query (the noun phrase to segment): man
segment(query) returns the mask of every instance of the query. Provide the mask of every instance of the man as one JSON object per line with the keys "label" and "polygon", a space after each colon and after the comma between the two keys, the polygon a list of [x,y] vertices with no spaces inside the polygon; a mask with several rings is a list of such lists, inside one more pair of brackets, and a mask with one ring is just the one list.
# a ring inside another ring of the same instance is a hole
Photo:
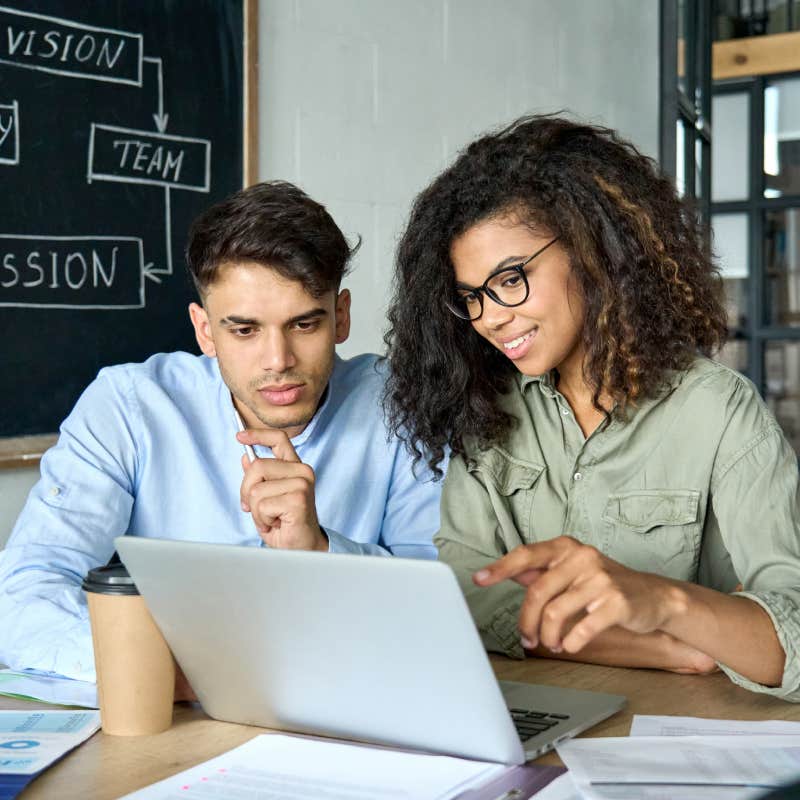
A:
{"label": "man", "polygon": [[14,668],[33,668],[93,681],[92,641],[81,581],[90,568],[109,561],[115,535],[129,535],[367,554],[436,558],[432,537],[438,526],[439,487],[419,467],[415,477],[410,458],[398,439],[389,439],[382,414],[383,369],[372,354],[345,361],[335,356],[335,345],[344,342],[350,330],[350,294],[339,288],[352,252],[327,211],[291,184],[274,181],[245,189],[202,214],[190,231],[186,258],[202,304],[192,303],[188,312],[203,356],[177,353],[155,355],[142,364],[126,364],[102,370],[62,425],[58,443],[42,459],[41,474],[0,557],[0,661]]}

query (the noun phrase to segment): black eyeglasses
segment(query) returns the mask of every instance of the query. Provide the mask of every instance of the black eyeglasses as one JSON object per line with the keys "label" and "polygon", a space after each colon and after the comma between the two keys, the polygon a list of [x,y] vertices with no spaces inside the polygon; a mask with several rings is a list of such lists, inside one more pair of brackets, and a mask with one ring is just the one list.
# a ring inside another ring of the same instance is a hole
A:
{"label": "black eyeglasses", "polygon": [[530,292],[525,267],[535,258],[546,250],[560,238],[555,237],[523,262],[500,269],[490,275],[480,287],[472,287],[456,284],[454,297],[444,301],[446,306],[455,316],[465,320],[474,321],[480,318],[483,312],[483,295],[487,296],[497,304],[508,307],[519,306],[527,300]]}

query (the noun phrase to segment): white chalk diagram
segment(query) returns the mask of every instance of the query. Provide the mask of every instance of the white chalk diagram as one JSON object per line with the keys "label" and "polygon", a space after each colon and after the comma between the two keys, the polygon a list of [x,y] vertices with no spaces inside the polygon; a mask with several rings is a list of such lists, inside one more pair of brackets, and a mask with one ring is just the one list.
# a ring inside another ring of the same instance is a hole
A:
{"label": "white chalk diagram", "polygon": [[[143,35],[0,6],[0,65],[36,70],[68,78],[124,84],[144,89],[146,77],[157,85],[157,109],[153,114],[155,131],[90,122],[86,182],[103,181],[147,185],[162,188],[164,201],[165,258],[162,266],[145,259],[143,238],[131,236],[83,235],[68,236],[0,234],[0,307],[53,308],[113,310],[144,308],[146,280],[160,284],[165,276],[173,275],[171,229],[171,190],[209,192],[211,179],[211,140],[166,134],[169,116],[164,109],[163,63],[161,57],[145,56]],[[20,117],[25,117],[18,98],[0,98],[0,167],[24,163],[24,145],[20,146]]]}
{"label": "white chalk diagram", "polygon": [[10,103],[0,105],[0,164],[8,164],[15,165],[19,163],[19,117],[18,102],[14,100]]}

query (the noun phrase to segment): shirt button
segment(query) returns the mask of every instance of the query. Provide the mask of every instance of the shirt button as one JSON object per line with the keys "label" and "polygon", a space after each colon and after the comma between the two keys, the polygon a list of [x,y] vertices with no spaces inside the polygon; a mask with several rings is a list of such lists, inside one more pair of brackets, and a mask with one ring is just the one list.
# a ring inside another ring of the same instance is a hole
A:
{"label": "shirt button", "polygon": [[569,411],[568,409],[562,409],[561,413],[565,416],[568,416],[570,412]]}
{"label": "shirt button", "polygon": [[578,481],[582,480],[583,476],[581,472],[576,472],[573,476],[574,481]]}
{"label": "shirt button", "polygon": [[59,487],[55,486],[54,486],[50,488],[49,492],[51,496],[55,497],[59,495],[61,491]]}

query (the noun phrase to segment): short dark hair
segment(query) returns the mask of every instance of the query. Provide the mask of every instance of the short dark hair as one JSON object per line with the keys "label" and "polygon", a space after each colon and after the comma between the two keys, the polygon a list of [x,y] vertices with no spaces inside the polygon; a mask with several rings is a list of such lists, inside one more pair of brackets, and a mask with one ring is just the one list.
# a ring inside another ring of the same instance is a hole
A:
{"label": "short dark hair", "polygon": [[418,458],[426,451],[435,470],[448,445],[455,454],[464,453],[466,438],[487,445],[503,442],[515,421],[502,409],[499,396],[508,390],[517,371],[512,362],[445,307],[443,300],[453,294],[455,281],[450,249],[454,240],[481,221],[511,216],[547,237],[557,237],[567,254],[584,302],[583,344],[586,354],[584,377],[593,389],[596,408],[603,391],[617,404],[615,413],[623,415],[627,407],[658,392],[671,372],[686,369],[697,353],[712,354],[726,339],[726,316],[721,300],[721,278],[706,248],[698,218],[652,161],[610,129],[554,116],[525,116],[503,129],[477,139],[417,197],[399,245],[393,299],[388,312],[390,327],[385,338],[391,367],[385,400],[395,432],[411,431],[405,438]]}
{"label": "short dark hair", "polygon": [[318,297],[331,290],[337,290],[348,269],[348,262],[360,245],[360,240],[352,249],[326,209],[293,184],[283,181],[270,181],[256,184],[237,192],[203,212],[191,225],[185,254],[188,270],[201,299],[218,278],[220,268],[231,262],[252,261],[273,269],[290,280],[299,281],[312,296]]}

